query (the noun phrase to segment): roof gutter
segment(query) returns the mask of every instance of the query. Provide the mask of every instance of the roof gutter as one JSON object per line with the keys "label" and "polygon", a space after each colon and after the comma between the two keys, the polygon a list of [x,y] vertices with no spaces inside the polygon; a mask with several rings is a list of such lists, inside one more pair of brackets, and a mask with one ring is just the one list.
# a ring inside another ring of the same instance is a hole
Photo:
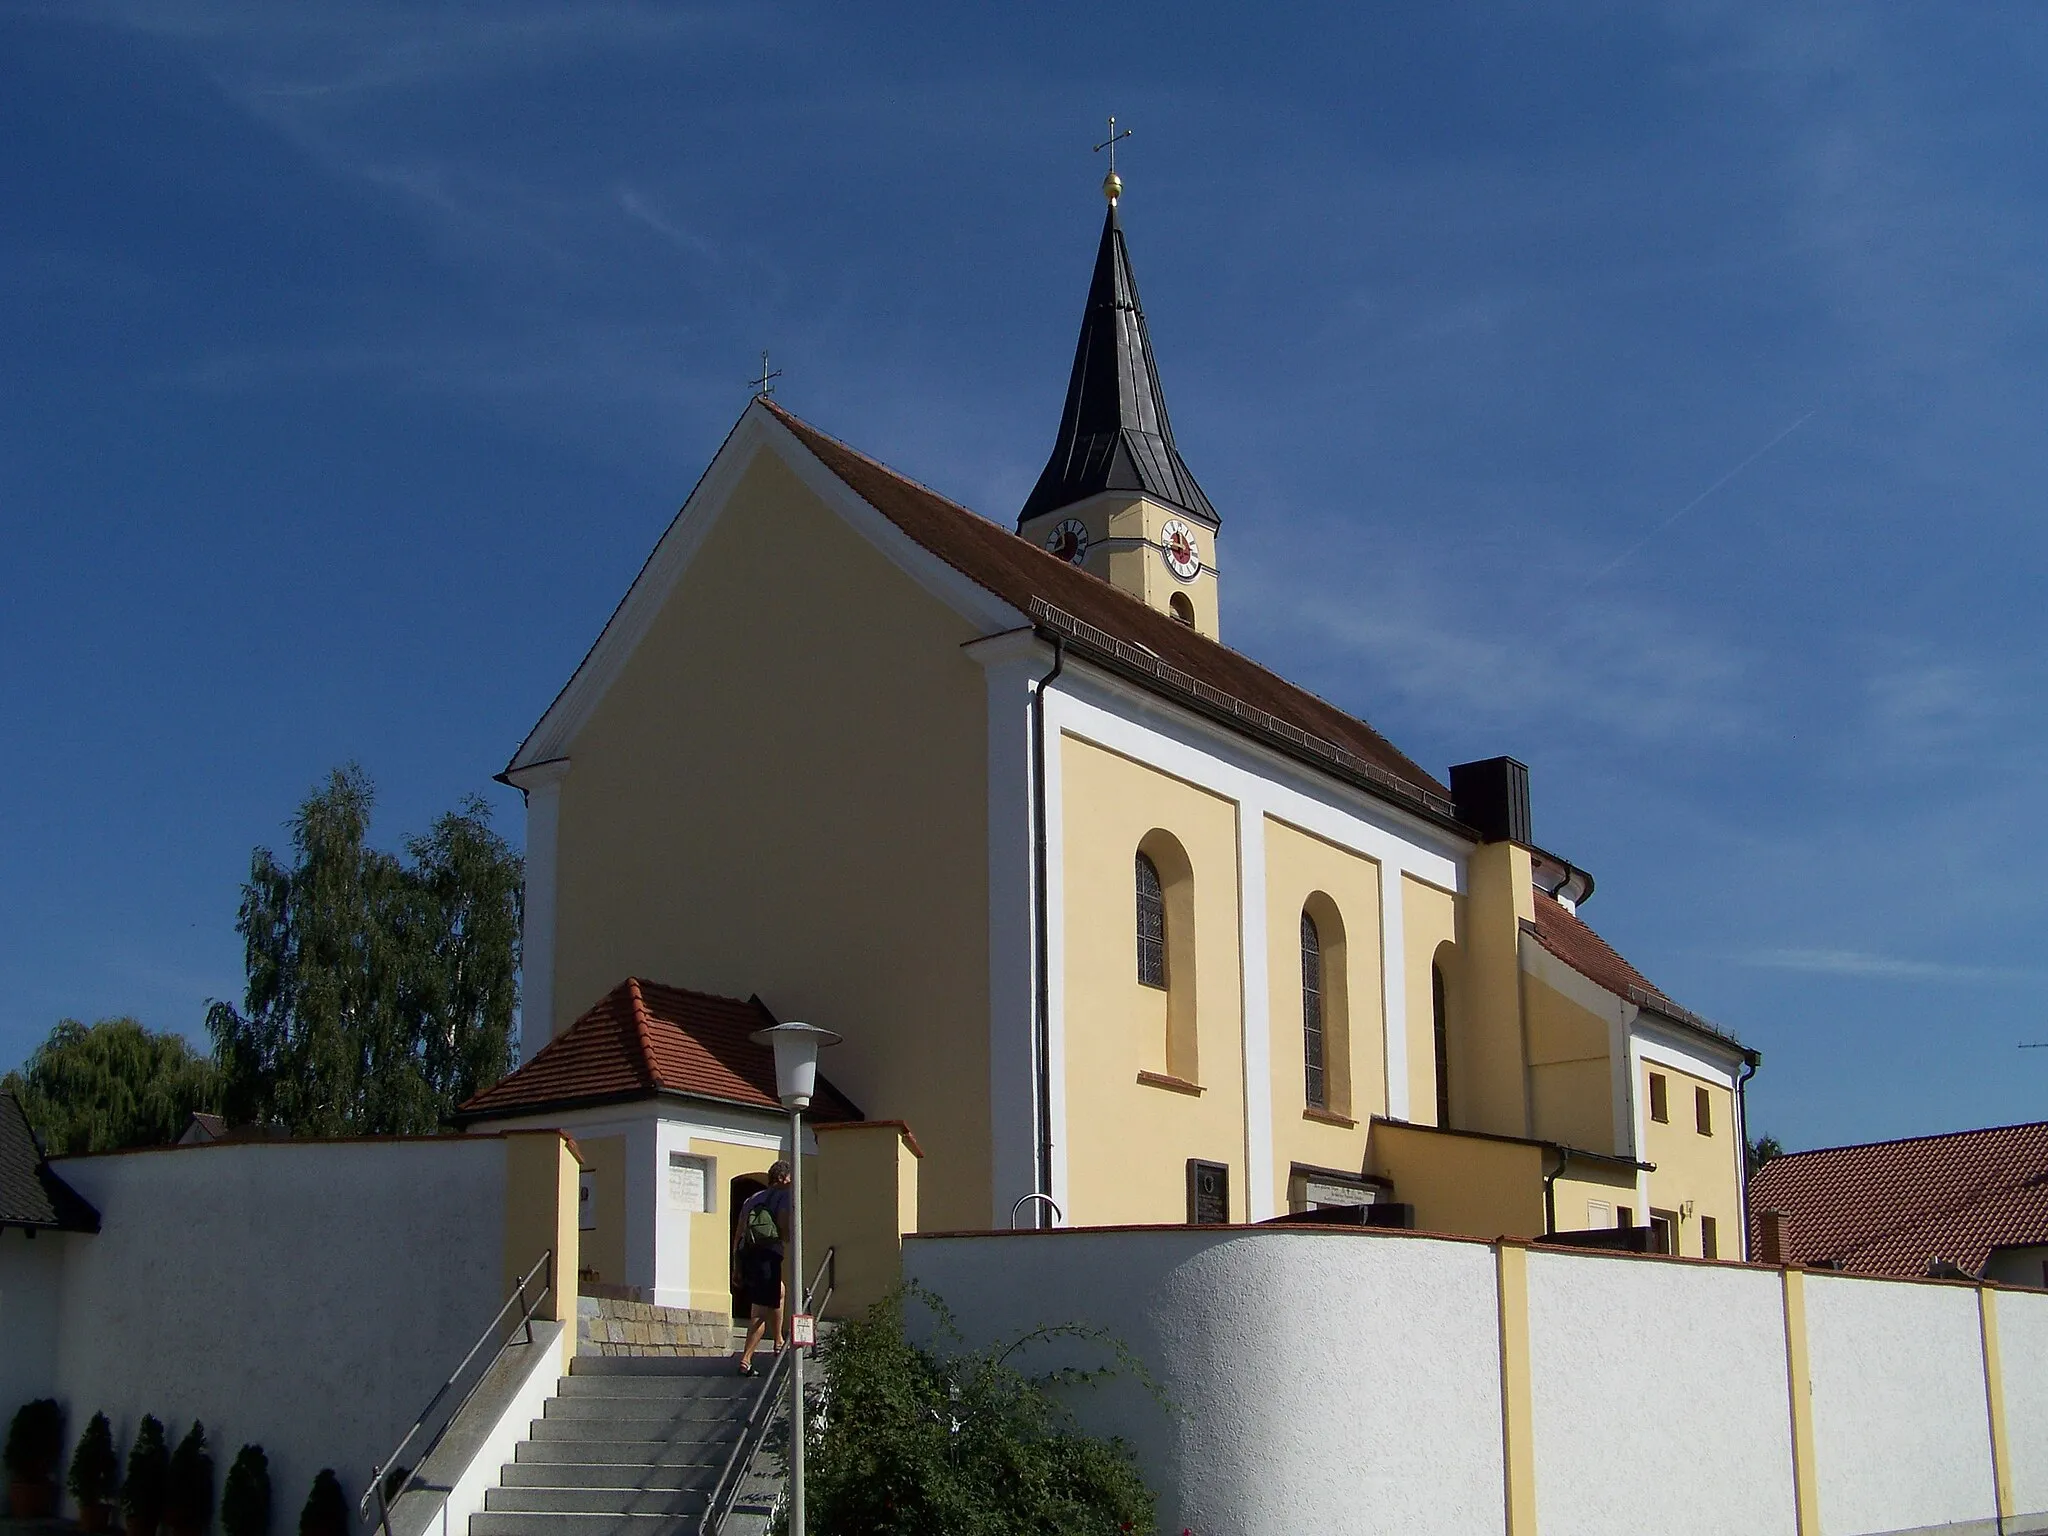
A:
{"label": "roof gutter", "polygon": [[1045,693],[1063,672],[1067,641],[1060,633],[1037,632],[1053,644],[1053,668],[1036,682],[1032,695],[1034,914],[1035,979],[1033,1048],[1034,1112],[1037,1122],[1033,1192],[1045,1198],[1032,1202],[1035,1222],[1042,1228],[1051,1224],[1050,1210],[1057,1208],[1053,1198],[1053,1152],[1049,1048],[1050,1036],[1050,1008],[1047,798],[1046,794]]}

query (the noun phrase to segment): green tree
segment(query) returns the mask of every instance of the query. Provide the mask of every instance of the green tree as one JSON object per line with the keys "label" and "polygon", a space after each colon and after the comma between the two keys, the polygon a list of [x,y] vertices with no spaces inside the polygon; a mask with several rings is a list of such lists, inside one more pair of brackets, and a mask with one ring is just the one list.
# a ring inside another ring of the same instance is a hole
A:
{"label": "green tree", "polygon": [[291,821],[292,863],[288,866],[267,848],[255,849],[236,924],[245,941],[247,984],[243,1010],[216,1001],[208,1015],[230,1120],[276,1120],[306,1135],[411,1134],[436,1131],[457,1104],[504,1074],[512,1060],[522,896],[522,862],[491,827],[488,807],[473,796],[406,845],[409,862],[367,844],[375,791],[361,768],[349,764],[307,798]]}
{"label": "green tree", "polygon": [[1766,1135],[1747,1142],[1746,1153],[1747,1175],[1753,1177],[1768,1162],[1783,1154],[1784,1148],[1775,1136]]}
{"label": "green tree", "polygon": [[[1096,1439],[1080,1431],[1057,1392],[1117,1374],[1130,1374],[1156,1399],[1159,1391],[1136,1358],[1096,1330],[1073,1326],[1039,1329],[1002,1347],[973,1351],[963,1346],[943,1305],[929,1293],[913,1288],[890,1297],[840,1328],[823,1350],[828,1385],[807,1441],[809,1519],[818,1536],[1010,1536],[1037,1532],[1047,1536],[1150,1536],[1155,1528],[1155,1501],[1124,1441]],[[1063,1340],[1110,1351],[1118,1366],[1092,1371],[1062,1369],[1030,1377],[1013,1362],[1029,1347]],[[903,1307],[906,1298],[931,1308],[948,1349],[915,1346],[905,1335]]]}
{"label": "green tree", "polygon": [[88,1026],[74,1019],[61,1020],[21,1069],[0,1080],[0,1088],[14,1092],[50,1155],[89,1153],[173,1142],[185,1127],[193,1111],[214,1109],[220,1090],[214,1064],[178,1034],[153,1032],[131,1017],[116,1017]]}

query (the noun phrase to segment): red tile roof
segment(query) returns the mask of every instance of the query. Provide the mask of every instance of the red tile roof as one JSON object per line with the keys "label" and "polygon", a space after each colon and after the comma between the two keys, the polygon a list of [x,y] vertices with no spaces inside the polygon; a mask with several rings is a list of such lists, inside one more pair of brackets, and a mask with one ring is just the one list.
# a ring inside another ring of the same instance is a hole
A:
{"label": "red tile roof", "polygon": [[762,402],[830,472],[918,544],[1002,600],[1030,615],[1035,599],[1118,641],[1136,647],[1187,677],[1367,764],[1368,771],[1433,799],[1438,814],[1449,813],[1448,789],[1369,725],[1101,579],[828,436],[770,401]]}
{"label": "red tile roof", "polygon": [[[772,1050],[747,1038],[754,1031],[779,1022],[758,999],[743,1001],[628,978],[509,1076],[465,1102],[456,1112],[459,1123],[597,1103],[634,1101],[668,1094],[778,1111]],[[828,1121],[862,1119],[858,1110],[821,1075],[810,1115]]]}
{"label": "red tile roof", "polygon": [[1784,1261],[1875,1275],[1922,1276],[1931,1262],[1949,1262],[1980,1275],[1993,1248],[2048,1243],[2048,1122],[2032,1123],[1781,1155],[1767,1163],[1749,1183],[1752,1252],[1760,1241],[1759,1214],[1768,1209],[1788,1213]]}

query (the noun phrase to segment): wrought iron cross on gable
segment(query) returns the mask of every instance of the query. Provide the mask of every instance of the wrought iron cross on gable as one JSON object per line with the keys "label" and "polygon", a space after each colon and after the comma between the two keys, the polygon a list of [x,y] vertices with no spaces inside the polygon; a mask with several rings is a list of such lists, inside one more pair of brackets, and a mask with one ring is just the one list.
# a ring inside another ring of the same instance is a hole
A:
{"label": "wrought iron cross on gable", "polygon": [[773,388],[772,381],[782,375],[782,370],[769,370],[769,354],[765,349],[761,354],[761,372],[759,378],[750,382],[756,397],[772,396]]}

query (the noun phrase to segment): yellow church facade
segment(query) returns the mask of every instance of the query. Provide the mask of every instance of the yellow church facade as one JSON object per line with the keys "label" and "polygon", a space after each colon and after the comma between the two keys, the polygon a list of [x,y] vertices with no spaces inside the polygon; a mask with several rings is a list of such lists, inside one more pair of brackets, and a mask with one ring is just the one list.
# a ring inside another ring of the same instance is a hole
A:
{"label": "yellow church facade", "polygon": [[1459,767],[1443,784],[1370,728],[1225,647],[1217,516],[1174,446],[1115,207],[1111,206],[1055,453],[1013,532],[950,502],[759,398],[750,404],[582,664],[504,773],[527,801],[526,1055],[632,976],[741,999],[842,1032],[826,1071],[868,1120],[903,1122],[921,1148],[916,1209],[920,1229],[1263,1220],[1356,1206],[1406,1225],[1483,1236],[1646,1228],[1666,1252],[1741,1258],[1742,1084],[1756,1057],[1652,987],[1577,917],[1592,879],[1532,840],[1526,771],[1506,757]]}

